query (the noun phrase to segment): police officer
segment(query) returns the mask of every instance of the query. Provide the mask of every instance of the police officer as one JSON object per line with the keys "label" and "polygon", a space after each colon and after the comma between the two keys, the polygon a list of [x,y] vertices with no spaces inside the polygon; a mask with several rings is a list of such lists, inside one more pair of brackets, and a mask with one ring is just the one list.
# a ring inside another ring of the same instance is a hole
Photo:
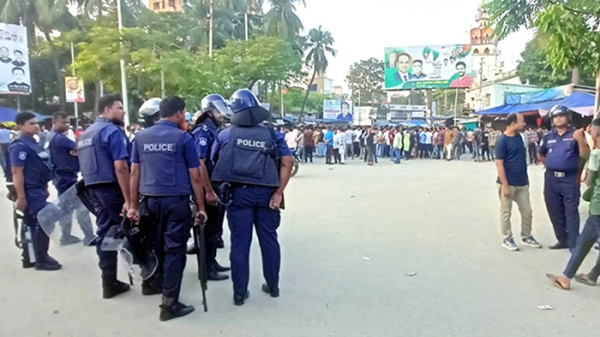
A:
{"label": "police officer", "polygon": [[138,111],[138,115],[140,118],[140,123],[145,127],[143,128],[148,128],[155,124],[160,118],[159,112],[162,99],[158,98],[151,98],[144,102]]}
{"label": "police officer", "polygon": [[[77,182],[77,177],[79,170],[79,162],[77,156],[77,143],[69,139],[65,134],[69,129],[69,124],[67,115],[63,112],[56,112],[53,116],[53,126],[48,138],[48,148],[54,169],[54,177],[53,182],[60,196]],[[71,235],[72,219],[72,214],[75,210],[78,223],[84,235],[84,244],[88,245],[92,243],[94,238],[93,229],[88,211],[81,205],[78,200],[67,200],[61,205],[62,215],[60,221],[62,236],[60,240],[61,245],[67,245],[80,242],[80,239]]]}
{"label": "police officer", "polygon": [[579,235],[580,222],[578,209],[580,196],[579,173],[589,154],[589,149],[582,131],[576,130],[569,125],[571,117],[569,109],[564,106],[554,106],[550,112],[554,128],[543,137],[539,151],[540,161],[546,165],[544,196],[548,213],[558,242],[549,249],[574,249]]}
{"label": "police officer", "polygon": [[192,194],[196,197],[198,211],[196,219],[203,215],[205,219],[203,178],[199,169],[200,164],[195,144],[191,135],[184,129],[187,124],[185,118],[185,103],[180,97],[173,97],[162,101],[160,108],[160,120],[153,126],[138,133],[135,138],[132,152],[131,197],[132,203],[127,216],[137,222],[142,217],[150,217],[156,226],[158,239],[162,244],[162,253],[159,259],[163,269],[162,284],[162,302],[159,319],[165,321],[187,315],[194,311],[194,307],[185,305],[179,301],[181,283],[186,261],[186,244],[193,222],[189,201]]}
{"label": "police officer", "polygon": [[[263,108],[257,98],[250,90],[240,89],[234,93],[230,101],[232,113],[231,127],[220,132],[213,147],[212,156],[216,163],[211,180],[218,183],[227,182],[231,187],[232,199],[226,208],[231,235],[231,251],[230,255],[235,305],[243,305],[248,296],[249,268],[249,255],[253,226],[255,226],[261,248],[264,275],[266,282],[261,289],[272,297],[279,297],[280,248],[276,231],[280,224],[280,207],[282,203],[284,190],[289,180],[293,163],[293,159],[282,135],[260,124],[269,118],[269,112]],[[280,158],[281,168],[277,167]]]}
{"label": "police officer", "polygon": [[[214,165],[211,159],[211,151],[225,117],[230,117],[231,113],[228,104],[223,97],[217,94],[205,96],[201,102],[201,110],[196,114],[193,122],[195,126],[192,132],[196,143],[201,164],[200,169],[205,177],[210,178],[214,169]],[[220,275],[219,272],[229,271],[230,268],[219,265],[216,259],[218,244],[218,239],[222,229],[225,212],[224,206],[220,205],[215,189],[219,190],[217,186],[213,187],[208,179],[205,183],[205,190],[206,210],[208,217],[205,230],[205,242],[208,280],[224,280],[228,279],[228,275]],[[194,249],[188,251],[188,253],[195,253],[195,246]]]}
{"label": "police officer", "polygon": [[118,96],[109,95],[101,98],[98,104],[100,115],[96,120],[80,137],[78,141],[78,158],[85,186],[89,193],[96,214],[97,238],[96,249],[102,274],[102,280],[103,298],[107,299],[129,290],[130,286],[117,280],[117,253],[113,251],[102,251],[101,244],[110,228],[119,225],[122,221],[122,214],[126,213],[130,206],[129,151],[129,142],[122,128],[124,117],[123,103]]}
{"label": "police officer", "polygon": [[33,138],[38,132],[38,125],[34,114],[27,112],[22,112],[16,115],[16,121],[21,135],[10,144],[10,162],[14,186],[17,195],[16,208],[28,215],[26,225],[29,226],[29,231],[32,235],[35,259],[35,265],[32,260],[33,256],[29,256],[24,245],[23,262],[23,268],[29,268],[35,266],[35,270],[43,270],[52,271],[61,269],[61,265],[53,258],[48,255],[49,243],[49,238],[43,230],[37,219],[37,213],[47,205],[48,189],[47,185],[52,175],[52,165],[48,154],[39,143]]}

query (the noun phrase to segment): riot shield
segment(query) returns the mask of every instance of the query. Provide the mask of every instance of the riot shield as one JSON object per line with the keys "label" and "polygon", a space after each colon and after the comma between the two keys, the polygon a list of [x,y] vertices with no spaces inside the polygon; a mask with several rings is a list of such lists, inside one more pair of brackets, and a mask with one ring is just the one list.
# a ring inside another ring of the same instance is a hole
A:
{"label": "riot shield", "polygon": [[[50,202],[41,210],[37,213],[37,219],[45,233],[60,247],[72,254],[79,254],[84,247],[92,242],[94,237],[94,233],[89,213],[80,200],[77,195],[75,186],[73,186],[60,195],[57,200]],[[80,241],[77,240],[69,242],[64,238],[73,238],[84,239]],[[75,222],[78,226],[72,226]]]}
{"label": "riot shield", "polygon": [[110,228],[101,244],[102,251],[117,251],[120,262],[125,265],[130,277],[139,281],[143,281],[148,279],[153,276],[158,267],[158,258],[154,252],[151,235],[137,226],[132,226],[128,220],[124,219],[121,225],[117,225]]}

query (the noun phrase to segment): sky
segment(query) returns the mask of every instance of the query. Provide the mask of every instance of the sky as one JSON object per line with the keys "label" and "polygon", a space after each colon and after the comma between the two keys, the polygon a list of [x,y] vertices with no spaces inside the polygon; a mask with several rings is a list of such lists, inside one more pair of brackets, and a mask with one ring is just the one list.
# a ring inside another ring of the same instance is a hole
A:
{"label": "sky", "polygon": [[[481,0],[320,0],[306,0],[306,8],[297,3],[297,12],[305,28],[305,33],[311,28],[316,28],[320,25],[331,32],[335,40],[335,48],[338,52],[338,57],[330,59],[326,77],[334,79],[334,85],[342,85],[346,90],[347,86],[344,80],[351,65],[355,62],[373,57],[383,59],[385,47],[397,47],[452,44],[468,44],[470,40],[468,31],[476,26],[475,18]],[[499,60],[505,62],[505,70],[514,69],[526,44],[533,36],[532,31],[522,30],[508,37],[499,43],[500,56]]]}

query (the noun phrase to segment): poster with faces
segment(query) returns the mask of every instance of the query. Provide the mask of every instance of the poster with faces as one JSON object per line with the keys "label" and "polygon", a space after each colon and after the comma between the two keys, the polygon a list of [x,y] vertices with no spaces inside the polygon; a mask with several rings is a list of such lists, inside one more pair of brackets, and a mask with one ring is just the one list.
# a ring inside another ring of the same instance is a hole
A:
{"label": "poster with faces", "polygon": [[0,23],[0,94],[21,95],[29,95],[31,91],[30,70],[29,64],[27,36],[26,27],[17,25]]}

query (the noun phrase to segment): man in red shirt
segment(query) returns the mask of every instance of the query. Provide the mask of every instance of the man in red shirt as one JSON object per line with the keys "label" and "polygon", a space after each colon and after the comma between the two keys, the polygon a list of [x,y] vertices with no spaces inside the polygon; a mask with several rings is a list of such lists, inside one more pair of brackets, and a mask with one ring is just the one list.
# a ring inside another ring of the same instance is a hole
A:
{"label": "man in red shirt", "polygon": [[457,75],[458,73],[458,78],[451,82],[450,87],[451,88],[467,88],[471,87],[472,83],[472,78],[468,75],[466,73],[466,66],[465,62],[461,61],[459,61],[456,65]]}
{"label": "man in red shirt", "polygon": [[314,145],[313,132],[313,128],[312,126],[308,126],[304,132],[304,149],[305,147],[304,156],[304,161],[307,162],[309,157],[312,164],[312,156],[314,149],[315,143]]}

